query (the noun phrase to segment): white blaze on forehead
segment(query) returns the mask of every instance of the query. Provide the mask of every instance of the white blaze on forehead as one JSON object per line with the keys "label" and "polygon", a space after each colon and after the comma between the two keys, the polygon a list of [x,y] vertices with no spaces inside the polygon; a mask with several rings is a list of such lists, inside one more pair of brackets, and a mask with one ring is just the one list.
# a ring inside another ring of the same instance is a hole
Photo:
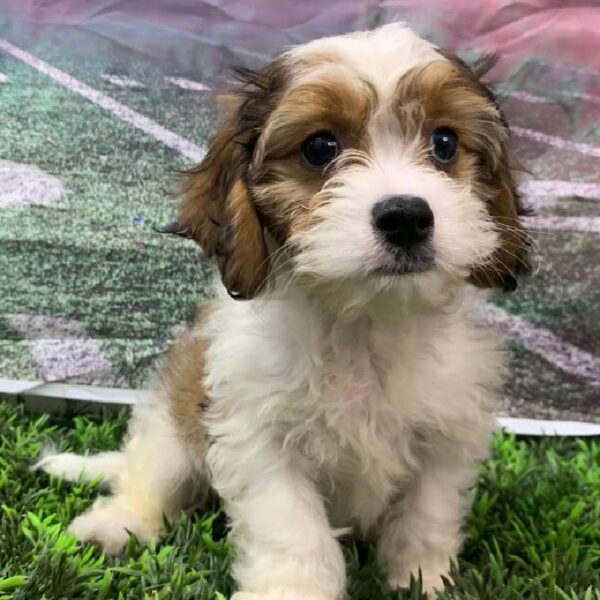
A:
{"label": "white blaze on forehead", "polygon": [[293,49],[290,54],[294,57],[310,59],[311,55],[330,54],[339,58],[342,63],[354,71],[358,76],[374,85],[378,92],[384,93],[394,87],[399,78],[408,71],[416,67],[436,61],[445,61],[435,45],[419,37],[405,23],[393,23],[373,30],[319,39]]}
{"label": "white blaze on forehead", "polygon": [[9,161],[0,161],[0,208],[4,208],[46,204],[58,201],[62,198],[65,192],[63,185],[57,178],[33,166]]}

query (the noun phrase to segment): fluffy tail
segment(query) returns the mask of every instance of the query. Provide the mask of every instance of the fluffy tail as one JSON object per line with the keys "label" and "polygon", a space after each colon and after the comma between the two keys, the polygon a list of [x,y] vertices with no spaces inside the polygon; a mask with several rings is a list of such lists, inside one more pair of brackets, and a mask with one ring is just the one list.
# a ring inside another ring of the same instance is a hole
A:
{"label": "fluffy tail", "polygon": [[79,455],[71,453],[55,453],[53,448],[49,448],[42,452],[42,457],[32,467],[33,471],[40,469],[48,473],[70,481],[77,481],[81,479],[88,481],[101,478],[100,486],[107,488],[112,487],[123,473],[124,465],[124,455],[120,452],[104,452],[92,455]]}

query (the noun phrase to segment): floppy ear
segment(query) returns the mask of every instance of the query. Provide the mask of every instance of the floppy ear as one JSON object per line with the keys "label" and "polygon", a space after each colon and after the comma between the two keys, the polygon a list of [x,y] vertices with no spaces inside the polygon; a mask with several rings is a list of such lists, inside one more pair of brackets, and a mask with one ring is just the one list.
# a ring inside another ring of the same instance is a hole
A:
{"label": "floppy ear", "polygon": [[263,228],[250,196],[246,181],[248,165],[250,158],[248,150],[236,138],[237,131],[231,121],[215,135],[205,158],[198,166],[190,170],[184,187],[179,219],[179,232],[193,239],[200,245],[207,256],[216,258],[223,283],[233,297],[253,298],[262,288],[268,273],[268,255],[263,233]]}
{"label": "floppy ear", "polygon": [[497,162],[497,167],[491,175],[486,187],[490,191],[486,192],[486,205],[491,218],[495,225],[498,235],[499,242],[496,250],[485,265],[473,268],[469,281],[480,287],[501,288],[505,291],[513,291],[517,286],[517,277],[530,271],[528,256],[528,251],[530,243],[529,236],[522,226],[519,217],[527,212],[523,207],[512,173],[512,166],[508,152],[503,142],[502,147],[502,154]]}
{"label": "floppy ear", "polygon": [[495,129],[498,143],[490,146],[496,148],[493,155],[482,161],[480,183],[488,212],[497,230],[499,241],[498,248],[485,265],[473,268],[469,280],[479,287],[501,288],[505,291],[513,291],[517,286],[517,277],[530,271],[528,256],[530,240],[519,219],[528,212],[523,206],[512,172],[520,166],[507,147],[510,131],[509,126],[493,92],[482,80],[499,58],[495,54],[482,56],[470,66],[457,57],[450,57],[463,72],[467,71],[476,89],[496,106],[498,117]]}
{"label": "floppy ear", "polygon": [[176,233],[194,239],[209,257],[215,257],[225,286],[232,297],[245,300],[254,297],[264,288],[269,270],[269,257],[264,235],[264,225],[253,201],[249,185],[251,179],[250,168],[255,148],[269,115],[275,107],[287,80],[287,58],[282,55],[260,70],[237,69],[236,74],[241,83],[232,95],[226,99],[232,116],[211,141],[208,152],[202,163],[188,171],[188,176],[183,189],[183,199]]}

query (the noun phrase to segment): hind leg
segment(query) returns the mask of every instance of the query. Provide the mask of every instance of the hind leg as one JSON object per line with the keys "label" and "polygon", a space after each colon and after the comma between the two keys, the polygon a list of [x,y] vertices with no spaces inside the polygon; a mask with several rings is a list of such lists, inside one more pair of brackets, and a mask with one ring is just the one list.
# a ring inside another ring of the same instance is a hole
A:
{"label": "hind leg", "polygon": [[[157,537],[163,527],[163,516],[173,519],[181,509],[192,503],[196,492],[207,492],[208,481],[204,464],[206,445],[206,432],[202,423],[202,413],[208,402],[203,387],[206,341],[197,327],[182,336],[170,349],[160,369],[164,397],[155,399],[152,403],[136,405],[130,422],[128,440],[120,453],[109,452],[87,457],[65,454],[44,457],[36,466],[50,473],[75,480],[82,475],[88,479],[102,476],[104,484],[113,489],[113,495],[98,499],[88,511],[74,520],[69,529],[81,540],[98,542],[107,553],[118,553],[128,540],[129,532],[134,533],[141,542]],[[197,323],[199,327],[203,314],[199,313]]]}
{"label": "hind leg", "polygon": [[[90,479],[102,474],[106,477],[105,481],[113,490],[113,496],[99,498],[88,511],[75,519],[69,529],[81,541],[99,543],[106,553],[117,554],[127,542],[130,533],[134,533],[142,543],[158,536],[163,524],[163,515],[172,520],[190,499],[194,467],[188,450],[168,408],[168,404],[157,399],[153,404],[136,406],[130,424],[128,440],[120,453],[109,452],[89,457],[61,454],[44,457],[36,466],[48,472],[74,480],[80,474]],[[195,471],[195,479],[201,476]]]}

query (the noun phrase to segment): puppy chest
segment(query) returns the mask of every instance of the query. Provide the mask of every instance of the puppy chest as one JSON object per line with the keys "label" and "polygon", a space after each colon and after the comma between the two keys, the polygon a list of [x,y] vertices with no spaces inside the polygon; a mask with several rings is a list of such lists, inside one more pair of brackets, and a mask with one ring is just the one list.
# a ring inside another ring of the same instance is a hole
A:
{"label": "puppy chest", "polygon": [[[387,383],[389,366],[377,356],[366,352],[355,352],[346,354],[343,360],[333,360],[325,363],[317,381],[313,380],[309,388],[311,397],[309,403],[318,415],[319,419],[312,419],[314,426],[306,431],[306,446],[311,456],[322,468],[326,477],[331,477],[347,488],[349,482],[360,482],[359,486],[384,491],[394,486],[395,481],[403,478],[407,469],[406,454],[412,437],[407,426],[401,404],[391,395]],[[407,379],[406,392],[410,387]]]}
{"label": "puppy chest", "polygon": [[366,334],[354,338],[342,339],[328,347],[310,371],[308,389],[310,405],[317,407],[322,416],[325,426],[350,446],[369,431],[391,442],[404,423],[403,396],[410,397],[412,390],[412,360],[403,357],[384,340],[374,340]]}

